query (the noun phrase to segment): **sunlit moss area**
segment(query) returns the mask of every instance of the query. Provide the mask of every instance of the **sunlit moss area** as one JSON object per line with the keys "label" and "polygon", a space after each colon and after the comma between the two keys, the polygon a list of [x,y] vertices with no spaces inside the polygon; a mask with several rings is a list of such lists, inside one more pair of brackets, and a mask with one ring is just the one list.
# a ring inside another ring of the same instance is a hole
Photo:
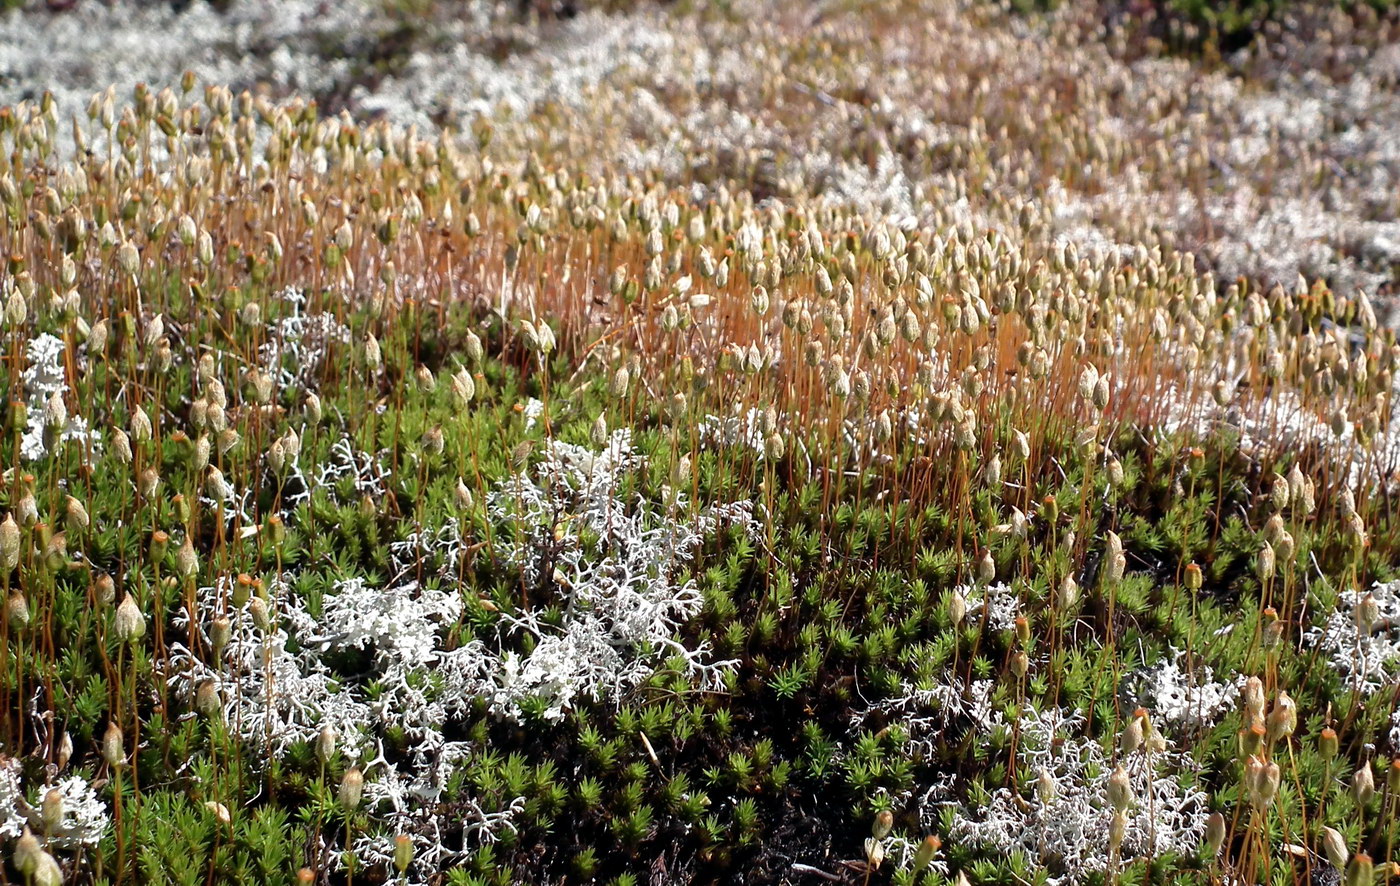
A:
{"label": "sunlit moss area", "polygon": [[[26,86],[0,80],[0,351],[5,394],[0,452],[0,881],[38,885],[115,884],[1364,884],[1400,883],[1400,427],[1394,423],[1396,222],[1397,20],[1368,8],[1310,8],[1233,51],[1207,30],[1117,23],[1086,7],[1046,12],[903,0],[899,3],[658,8],[588,4],[576,14],[437,3],[346,6],[316,25],[251,4],[25,10],[1,19],[0,74],[60,36],[130,16],[162,51],[116,65],[93,46],[90,74],[139,84],[86,84],[70,65]],[[339,22],[400,35],[404,51],[379,57],[330,36]],[[186,44],[223,26],[239,36],[202,55]]]}

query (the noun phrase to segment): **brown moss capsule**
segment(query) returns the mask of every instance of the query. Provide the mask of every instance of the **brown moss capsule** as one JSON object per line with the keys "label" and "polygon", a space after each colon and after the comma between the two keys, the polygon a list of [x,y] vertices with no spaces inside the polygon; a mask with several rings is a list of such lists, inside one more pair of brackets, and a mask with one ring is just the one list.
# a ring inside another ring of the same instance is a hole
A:
{"label": "brown moss capsule", "polygon": [[1338,755],[1339,749],[1339,741],[1337,733],[1330,727],[1324,727],[1321,731],[1319,737],[1319,753],[1325,761],[1329,761],[1333,759]]}
{"label": "brown moss capsule", "polygon": [[1184,581],[1185,585],[1188,590],[1196,591],[1200,590],[1203,585],[1203,574],[1200,566],[1194,563],[1190,563],[1186,567],[1184,575]]}
{"label": "brown moss capsule", "polygon": [[142,498],[148,501],[155,499],[159,492],[161,478],[159,472],[151,465],[142,470],[138,478],[138,488]]}
{"label": "brown moss capsule", "polygon": [[1267,582],[1273,578],[1275,567],[1275,551],[1269,543],[1265,542],[1261,547],[1256,557],[1256,574],[1261,582]]}
{"label": "brown moss capsule", "polygon": [[996,566],[989,549],[984,549],[978,561],[975,576],[978,583],[984,585],[990,584],[995,577],[996,571]]}
{"label": "brown moss capsule", "polygon": [[114,722],[110,722],[103,736],[101,746],[101,753],[104,761],[110,766],[115,767],[120,765],[125,761],[124,742],[124,737],[121,729]]}
{"label": "brown moss capsule", "polygon": [[246,573],[240,573],[234,580],[231,596],[231,601],[235,607],[240,608],[247,604],[252,594],[254,584],[251,576]]}
{"label": "brown moss capsule", "polygon": [[98,602],[104,605],[110,605],[115,602],[115,582],[111,575],[106,573],[100,573],[94,584],[95,595]]}
{"label": "brown moss capsule", "polygon": [[1029,657],[1024,650],[1019,650],[1011,656],[1010,666],[1012,671],[1018,679],[1024,679],[1029,671]]}
{"label": "brown moss capsule", "polygon": [[951,624],[955,627],[961,624],[966,616],[967,608],[967,602],[965,597],[955,590],[949,593],[948,602],[948,613]]}
{"label": "brown moss capsule", "polygon": [[441,426],[435,426],[425,431],[421,440],[421,445],[425,453],[432,455],[439,455],[444,451],[445,445],[445,437]]}
{"label": "brown moss capsule", "polygon": [[1345,871],[1349,858],[1349,852],[1344,838],[1338,831],[1330,827],[1324,827],[1322,833],[1322,841],[1323,854],[1334,868],[1340,873]]}
{"label": "brown moss capsule", "polygon": [[363,774],[359,768],[353,767],[346,772],[342,778],[339,788],[337,798],[339,804],[347,813],[352,812],[359,806],[361,800],[364,781]]}
{"label": "brown moss capsule", "polygon": [[1285,626],[1274,607],[1267,607],[1262,611],[1263,627],[1261,645],[1266,649],[1276,649],[1281,643]]}
{"label": "brown moss capsule", "polygon": [[1369,634],[1380,620],[1380,610],[1379,603],[1373,593],[1367,593],[1359,602],[1355,610],[1358,626],[1363,633]]}
{"label": "brown moss capsule", "polygon": [[44,795],[41,802],[41,817],[46,835],[51,835],[60,829],[64,810],[63,795],[57,788],[50,788]]}
{"label": "brown moss capsule", "polygon": [[1351,792],[1358,805],[1363,806],[1368,805],[1375,794],[1375,778],[1369,761],[1359,764],[1353,775],[1351,783]]}
{"label": "brown moss capsule", "polygon": [[1363,852],[1358,852],[1351,860],[1347,866],[1343,880],[1344,886],[1371,886],[1374,880],[1374,869],[1371,857]]}
{"label": "brown moss capsule", "polygon": [[145,632],[145,618],[132,595],[128,591],[116,611],[113,623],[114,634],[121,643],[132,643],[141,638]]}
{"label": "brown moss capsule", "polygon": [[378,370],[382,363],[382,356],[380,346],[377,338],[371,333],[366,335],[364,342],[363,355],[366,367],[372,371]]}
{"label": "brown moss capsule", "polygon": [[1119,852],[1126,835],[1126,831],[1129,820],[1126,810],[1119,809],[1114,811],[1110,819],[1110,826],[1108,838],[1108,844],[1111,852]]}
{"label": "brown moss capsule", "polygon": [[25,825],[20,838],[16,841],[12,857],[13,864],[20,873],[27,878],[32,877],[43,851],[42,847],[28,825]]}
{"label": "brown moss capsule", "polygon": [[1029,621],[1024,615],[1020,615],[1015,618],[1014,625],[1015,633],[1022,646],[1029,646],[1031,639],[1031,631]]}
{"label": "brown moss capsule", "polygon": [[1129,775],[1123,764],[1118,764],[1108,778],[1106,790],[1107,798],[1112,808],[1117,811],[1124,811],[1133,803],[1134,793]]}
{"label": "brown moss capsule", "polygon": [[199,566],[198,557],[194,549],[191,536],[187,534],[176,555],[176,572],[182,579],[191,580],[197,575]]}
{"label": "brown moss capsule", "polygon": [[4,612],[6,625],[13,631],[18,632],[24,631],[29,626],[31,614],[24,594],[17,589],[11,592],[6,602]]}
{"label": "brown moss capsule", "polygon": [[436,381],[431,369],[424,365],[420,364],[415,371],[415,381],[418,388],[422,393],[430,394],[436,390]]}
{"label": "brown moss capsule", "polygon": [[1259,719],[1263,717],[1266,703],[1264,692],[1263,682],[1258,677],[1250,676],[1244,683],[1241,689],[1241,701],[1246,712],[1251,719]]}
{"label": "brown moss capsule", "polygon": [[925,870],[931,865],[936,854],[941,847],[941,840],[935,835],[928,835],[920,844],[915,852],[912,864],[912,870],[917,873]]}
{"label": "brown moss capsule", "polygon": [[334,729],[329,726],[324,726],[318,734],[314,747],[317,758],[323,764],[328,763],[335,753],[337,735]]}
{"label": "brown moss capsule", "polygon": [[268,517],[267,524],[268,535],[270,542],[274,548],[279,549],[285,545],[287,535],[285,524],[281,516],[277,514],[273,514]]}
{"label": "brown moss capsule", "polygon": [[182,494],[178,493],[171,498],[171,504],[175,518],[181,525],[188,525],[192,517],[192,509],[189,500]]}
{"label": "brown moss capsule", "polygon": [[1193,473],[1197,473],[1204,469],[1205,463],[1205,451],[1198,447],[1194,447],[1189,451],[1188,458],[1188,467]]}
{"label": "brown moss capsule", "polygon": [[402,875],[406,872],[412,862],[414,851],[413,841],[408,835],[400,834],[395,837],[393,858],[396,871]]}
{"label": "brown moss capsule", "polygon": [[226,616],[218,615],[212,621],[210,627],[210,640],[213,650],[215,662],[222,661],[223,652],[231,638],[231,622]]}
{"label": "brown moss capsule", "polygon": [[1124,728],[1120,736],[1120,752],[1125,756],[1130,755],[1136,751],[1142,746],[1144,738],[1143,718],[1135,714]]}
{"label": "brown moss capsule", "polygon": [[256,628],[263,633],[269,632],[272,627],[272,620],[270,611],[266,602],[260,597],[255,596],[248,602],[248,611]]}
{"label": "brown moss capsule", "polygon": [[1266,734],[1266,730],[1262,722],[1256,722],[1238,731],[1239,756],[1246,758],[1254,757],[1261,752]]}
{"label": "brown moss capsule", "polygon": [[872,836],[877,840],[882,840],[887,837],[891,830],[893,825],[893,815],[891,811],[887,810],[881,810],[875,817],[872,828]]}
{"label": "brown moss capsule", "polygon": [[67,730],[64,730],[61,735],[58,747],[55,756],[55,761],[59,771],[64,770],[71,759],[74,751],[74,747],[71,735]]}
{"label": "brown moss capsule", "polygon": [[1253,755],[1246,764],[1245,781],[1246,792],[1252,804],[1261,809],[1270,805],[1277,794],[1281,777],[1280,768],[1276,762],[1263,760]]}
{"label": "brown moss capsule", "polygon": [[1223,847],[1226,836],[1226,825],[1224,817],[1220,812],[1214,812],[1207,818],[1205,832],[1205,841],[1209,854],[1213,858],[1218,855]]}
{"label": "brown moss capsule", "polygon": [[1269,713],[1267,719],[1267,735],[1270,742],[1290,737],[1296,729],[1297,723],[1297,708],[1296,704],[1286,691],[1280,691],[1272,709]]}
{"label": "brown moss capsule", "polygon": [[[26,491],[15,506],[15,511],[19,518],[19,524],[25,528],[33,528],[38,522],[38,512],[37,503],[32,491]],[[32,476],[26,484],[32,489]]]}
{"label": "brown moss capsule", "polygon": [[21,531],[12,514],[8,514],[5,519],[0,525],[0,572],[7,576],[17,568],[19,562],[21,549]]}
{"label": "brown moss capsule", "polygon": [[155,530],[151,536],[148,548],[148,555],[150,559],[157,567],[164,562],[168,551],[169,535],[162,530]]}
{"label": "brown moss capsule", "polygon": [[130,465],[134,458],[129,436],[120,428],[112,430],[112,445],[114,454],[120,463],[126,465]]}
{"label": "brown moss capsule", "polygon": [[222,718],[222,702],[216,685],[213,680],[203,680],[197,687],[194,702],[195,711],[207,719],[218,720]]}
{"label": "brown moss capsule", "polygon": [[1067,573],[1059,585],[1057,591],[1056,602],[1060,609],[1067,609],[1073,607],[1079,598],[1080,589],[1072,574]]}

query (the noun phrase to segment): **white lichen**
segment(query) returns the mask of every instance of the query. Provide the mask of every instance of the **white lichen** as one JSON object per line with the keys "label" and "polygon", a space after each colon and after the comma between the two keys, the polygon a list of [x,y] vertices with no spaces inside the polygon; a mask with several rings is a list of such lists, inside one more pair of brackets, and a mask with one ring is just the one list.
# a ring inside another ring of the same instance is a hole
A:
{"label": "white lichen", "polygon": [[[171,689],[192,700],[202,684],[212,684],[221,702],[223,720],[251,747],[275,757],[331,728],[348,758],[362,760],[365,802],[377,826],[358,838],[355,849],[364,863],[387,864],[395,834],[406,834],[415,842],[415,884],[511,826],[523,798],[492,812],[477,797],[445,795],[450,773],[473,750],[470,744],[446,737],[481,701],[495,716],[521,720],[528,707],[555,721],[583,701],[617,701],[670,660],[700,689],[717,689],[730,662],[712,660],[705,646],[687,647],[675,635],[702,605],[699,589],[682,571],[701,543],[724,526],[753,527],[753,511],[747,501],[695,509],[677,492],[665,490],[660,505],[632,491],[645,465],[627,430],[619,430],[599,452],[554,441],[533,468],[500,481],[488,496],[488,517],[498,525],[495,550],[505,565],[517,571],[525,588],[553,597],[564,617],[547,621],[533,605],[499,613],[496,630],[461,642],[453,634],[465,617],[461,563],[468,543],[456,521],[415,531],[390,545],[392,572],[387,582],[359,574],[334,578],[324,587],[314,612],[289,576],[269,580],[261,596],[235,602],[236,581],[226,578],[196,590],[197,646],[210,650],[214,618],[229,619],[229,638],[217,663],[192,653],[187,643],[172,643]],[[333,446],[333,463],[320,473],[327,480],[349,477],[368,495],[385,481],[376,461],[342,439]],[[403,730],[409,739],[407,759],[387,759],[382,746],[388,729]],[[343,674],[330,663],[357,651],[371,655],[367,673]],[[174,625],[181,634],[192,628],[182,615]],[[440,812],[445,802],[454,810],[450,823]]]}
{"label": "white lichen", "polygon": [[[1026,709],[1018,725],[1019,739],[1018,762],[1023,772],[1036,773],[1027,784],[995,788],[985,800],[957,807],[951,837],[1002,853],[1022,851],[1034,867],[1052,871],[1048,884],[1078,883],[1107,870],[1115,858],[1107,851],[1112,810],[1106,784],[1115,763],[1096,739],[1083,737],[1083,715],[1054,708],[1041,709]],[[1122,759],[1135,797],[1118,857],[1125,861],[1197,847],[1208,815],[1207,795],[1195,785],[1194,768],[1189,756],[1167,750],[1150,752],[1145,746]],[[1036,790],[1041,770],[1047,773],[1055,786],[1047,799]],[[936,826],[936,810],[925,809],[925,825]]]}
{"label": "white lichen", "polygon": [[1172,647],[1156,667],[1147,670],[1143,679],[1142,701],[1156,719],[1178,727],[1187,726],[1200,727],[1213,725],[1234,706],[1243,677],[1231,681],[1215,681],[1213,669],[1203,665],[1189,673],[1183,671],[1184,652]]}
{"label": "white lichen", "polygon": [[47,833],[48,844],[64,849],[77,849],[96,845],[108,831],[111,821],[108,807],[88,781],[80,775],[73,774],[50,783],[35,785],[28,796],[24,788],[21,762],[16,759],[4,758],[0,760],[0,838],[11,840],[19,837],[27,826],[38,835],[46,832],[41,812],[42,800],[50,790],[57,790],[61,798],[61,814],[57,826]]}
{"label": "white lichen", "polygon": [[[25,356],[29,364],[22,375],[27,402],[27,424],[22,436],[20,454],[25,461],[34,461],[49,455],[49,448],[45,440],[45,404],[54,394],[63,397],[69,393],[66,365],[67,346],[64,341],[48,333],[42,333],[28,342],[25,348]],[[64,425],[56,437],[60,442],[77,441],[81,444],[86,458],[96,454],[101,439],[96,432],[89,430],[87,420],[69,410]]]}
{"label": "white lichen", "polygon": [[529,654],[506,652],[490,693],[491,708],[504,716],[516,716],[527,698],[543,702],[546,719],[560,719],[579,697],[598,700],[616,698],[645,679],[666,656],[681,656],[690,675],[714,689],[727,662],[708,662],[706,648],[690,649],[672,639],[677,628],[698,613],[703,600],[694,580],[677,580],[677,575],[707,536],[725,525],[752,526],[752,507],[746,502],[709,506],[687,520],[688,504],[677,491],[664,506],[627,492],[628,477],[642,465],[627,429],[615,431],[601,453],[555,440],[535,467],[507,481],[491,494],[488,505],[492,521],[512,527],[499,548],[503,557],[521,571],[525,587],[556,596],[564,614],[562,626],[549,626],[532,610],[506,617],[512,634],[529,634],[535,641]]}
{"label": "white lichen", "polygon": [[[1341,677],[1346,687],[1370,695],[1400,678],[1400,580],[1375,584],[1368,592],[1345,591],[1338,595],[1337,607],[1306,633],[1305,642],[1322,653]],[[1363,625],[1362,619],[1374,601],[1375,621]]]}
{"label": "white lichen", "polygon": [[988,585],[961,585],[957,590],[965,598],[967,606],[967,619],[976,622],[985,619],[990,630],[1014,630],[1016,617],[1020,614],[1020,599],[1014,588],[1007,584],[998,582]]}

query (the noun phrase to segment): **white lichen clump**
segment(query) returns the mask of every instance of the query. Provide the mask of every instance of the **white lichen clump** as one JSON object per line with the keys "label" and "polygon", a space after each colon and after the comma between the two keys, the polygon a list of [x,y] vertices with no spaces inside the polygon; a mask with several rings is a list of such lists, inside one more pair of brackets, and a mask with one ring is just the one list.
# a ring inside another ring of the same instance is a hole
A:
{"label": "white lichen clump", "polygon": [[290,312],[268,323],[268,339],[261,345],[260,354],[264,370],[273,376],[278,388],[313,389],[312,381],[324,365],[334,347],[348,345],[351,337],[350,330],[331,313],[305,311],[306,294],[289,286],[277,294],[277,300],[287,305]]}
{"label": "white lichen clump", "polygon": [[1336,609],[1327,615],[1320,625],[1314,627],[1304,636],[1307,642],[1326,656],[1347,687],[1369,695],[1400,678],[1400,581],[1375,584],[1369,592],[1345,591],[1339,595]]}
{"label": "white lichen clump", "polygon": [[505,482],[489,499],[492,520],[514,527],[502,548],[503,557],[522,571],[522,580],[528,588],[550,588],[565,614],[561,627],[548,626],[531,610],[507,618],[513,632],[530,634],[536,641],[530,654],[505,653],[489,694],[493,711],[514,717],[525,699],[543,700],[545,718],[559,720],[579,696],[595,699],[615,698],[644,680],[665,657],[679,655],[691,677],[714,689],[729,662],[706,662],[706,649],[688,649],[671,638],[678,627],[699,612],[703,599],[693,580],[678,581],[676,575],[706,537],[725,525],[753,527],[752,507],[747,501],[705,508],[689,521],[685,518],[690,505],[675,491],[664,509],[635,494],[629,501],[625,482],[642,464],[627,429],[615,431],[601,453],[560,442],[551,442],[536,469]]}
{"label": "white lichen clump", "polygon": [[[307,612],[298,596],[288,593],[284,582],[272,581],[267,590],[268,603],[254,603],[252,598],[238,606],[233,603],[234,579],[224,578],[215,586],[200,587],[196,598],[201,615],[201,646],[213,647],[214,618],[228,618],[230,634],[217,669],[209,666],[181,643],[172,644],[172,688],[191,699],[203,681],[212,681],[224,705],[223,718],[246,741],[273,754],[281,754],[297,742],[312,742],[324,726],[333,729],[348,752],[356,752],[365,742],[361,729],[371,724],[371,710],[360,694],[337,678],[323,660],[323,654],[336,644],[324,640],[317,619]],[[188,629],[182,617],[176,616],[176,629]],[[335,594],[328,594],[323,604],[334,606]],[[269,612],[268,621],[260,623],[261,612]]]}
{"label": "white lichen clump", "polygon": [[536,398],[529,398],[524,406],[522,414],[525,424],[525,429],[528,431],[533,429],[543,415],[545,410],[543,402]]}
{"label": "white lichen clump", "polygon": [[[173,644],[172,689],[191,699],[204,684],[212,684],[223,707],[220,714],[245,743],[274,756],[331,728],[347,758],[362,760],[366,806],[380,826],[358,838],[355,849],[366,863],[387,863],[393,856],[393,835],[407,834],[415,841],[414,871],[425,876],[510,827],[523,799],[489,812],[469,797],[452,797],[459,816],[447,823],[436,813],[452,771],[474,748],[445,734],[481,700],[495,716],[519,721],[529,711],[556,721],[582,701],[617,701],[669,661],[699,687],[717,689],[730,662],[710,660],[706,647],[689,648],[674,638],[679,628],[700,610],[702,597],[694,581],[679,576],[702,542],[723,526],[754,527],[752,507],[747,501],[693,510],[682,494],[664,489],[664,506],[628,492],[644,464],[625,429],[614,432],[601,452],[559,442],[548,443],[538,465],[502,481],[488,498],[488,516],[500,527],[496,551],[529,590],[555,597],[563,619],[547,623],[533,607],[500,614],[498,632],[457,645],[448,636],[466,615],[459,583],[465,540],[457,523],[415,532],[390,546],[393,570],[388,582],[348,575],[325,588],[314,613],[288,577],[272,579],[262,592],[241,596],[233,579],[198,589],[199,645],[213,648],[217,619],[228,619],[221,660],[211,667],[180,643]],[[340,442],[340,470],[368,490],[382,482],[373,459]],[[369,674],[342,675],[330,664],[346,653],[368,650],[373,658]],[[390,761],[383,753],[383,738],[389,728],[402,729],[410,740],[407,760]]]}
{"label": "white lichen clump", "polygon": [[1160,664],[1145,675],[1143,695],[1145,704],[1157,720],[1180,726],[1212,726],[1235,705],[1243,678],[1238,677],[1233,681],[1215,681],[1212,668],[1201,666],[1198,675],[1184,672],[1182,666],[1185,653],[1173,647]]}
{"label": "white lichen clump", "polygon": [[1015,619],[1021,612],[1020,600],[1016,590],[1007,584],[999,582],[988,585],[960,586],[956,591],[966,599],[966,618],[975,622],[985,618],[989,629],[1000,631],[1011,630],[1015,627]]}
{"label": "white lichen clump", "polygon": [[20,761],[12,758],[0,759],[0,838],[11,840],[18,838],[27,826],[36,833],[46,832],[40,808],[43,798],[51,790],[57,790],[61,800],[61,815],[56,826],[49,830],[47,838],[51,844],[66,849],[95,846],[107,832],[111,821],[107,805],[87,780],[76,774],[38,787],[33,793],[34,801],[27,797],[22,785]]}
{"label": "white lichen clump", "polygon": [[[917,686],[907,681],[902,682],[898,693],[853,713],[850,722],[854,732],[874,717],[877,721],[898,723],[906,735],[905,747],[914,760],[933,760],[936,750],[936,741],[951,725],[961,718],[967,718],[980,730],[987,732],[1004,720],[992,703],[992,695],[996,687],[995,681],[989,679],[975,680],[966,685],[960,679],[954,678],[945,682],[936,680],[927,686]],[[933,793],[943,797],[942,789]]]}
{"label": "white lichen clump", "polygon": [[[1017,735],[1017,769],[1035,774],[1028,785],[1001,787],[984,796],[962,797],[957,774],[942,774],[923,786],[917,800],[926,831],[942,832],[941,811],[948,807],[955,811],[949,838],[1003,852],[1024,852],[1033,867],[1053,872],[1048,884],[1078,883],[1114,863],[1107,850],[1113,809],[1106,781],[1116,762],[1123,762],[1134,796],[1118,857],[1123,861],[1196,847],[1208,817],[1207,795],[1196,786],[1196,770],[1188,755],[1175,752],[1154,726],[1151,740],[1116,761],[1096,739],[1084,737],[1084,714],[1060,708],[1026,709],[1015,725],[993,703],[994,680],[979,680],[966,687],[957,678],[920,688],[906,682],[896,694],[852,715],[851,726],[856,734],[870,722],[897,725],[906,737],[906,749],[913,759],[933,759],[940,738],[960,738],[969,727],[976,741],[985,742],[994,734]],[[1235,698],[1229,685],[1214,684],[1224,696],[1216,700],[1214,689],[1208,691],[1210,703],[1201,705],[1217,714]],[[892,841],[888,849],[898,865],[907,862],[913,847],[905,841]]]}
{"label": "white lichen clump", "polygon": [[[1024,771],[1038,774],[1029,784],[996,789],[985,801],[958,807],[951,838],[977,844],[1000,853],[1023,852],[1034,867],[1054,871],[1047,884],[1082,883],[1088,876],[1107,870],[1114,860],[1109,839],[1113,810],[1107,783],[1115,764],[1096,739],[1083,737],[1083,714],[1053,708],[1027,711],[1020,720],[1018,762]],[[1190,757],[1167,750],[1151,750],[1145,745],[1120,759],[1128,775],[1133,801],[1118,857],[1124,861],[1192,849],[1199,844],[1208,814],[1207,795],[1195,786]],[[926,811],[927,824],[933,827],[935,809]]]}
{"label": "white lichen clump", "polygon": [[[65,365],[67,348],[64,341],[48,333],[42,333],[26,344],[25,355],[29,364],[22,375],[27,401],[27,422],[21,443],[21,457],[27,461],[37,460],[49,454],[49,447],[45,439],[45,424],[48,419],[46,408],[52,398],[63,398],[69,390]],[[87,454],[99,441],[97,434],[89,431],[86,418],[66,412],[57,439],[61,442],[76,440],[83,444]]]}

